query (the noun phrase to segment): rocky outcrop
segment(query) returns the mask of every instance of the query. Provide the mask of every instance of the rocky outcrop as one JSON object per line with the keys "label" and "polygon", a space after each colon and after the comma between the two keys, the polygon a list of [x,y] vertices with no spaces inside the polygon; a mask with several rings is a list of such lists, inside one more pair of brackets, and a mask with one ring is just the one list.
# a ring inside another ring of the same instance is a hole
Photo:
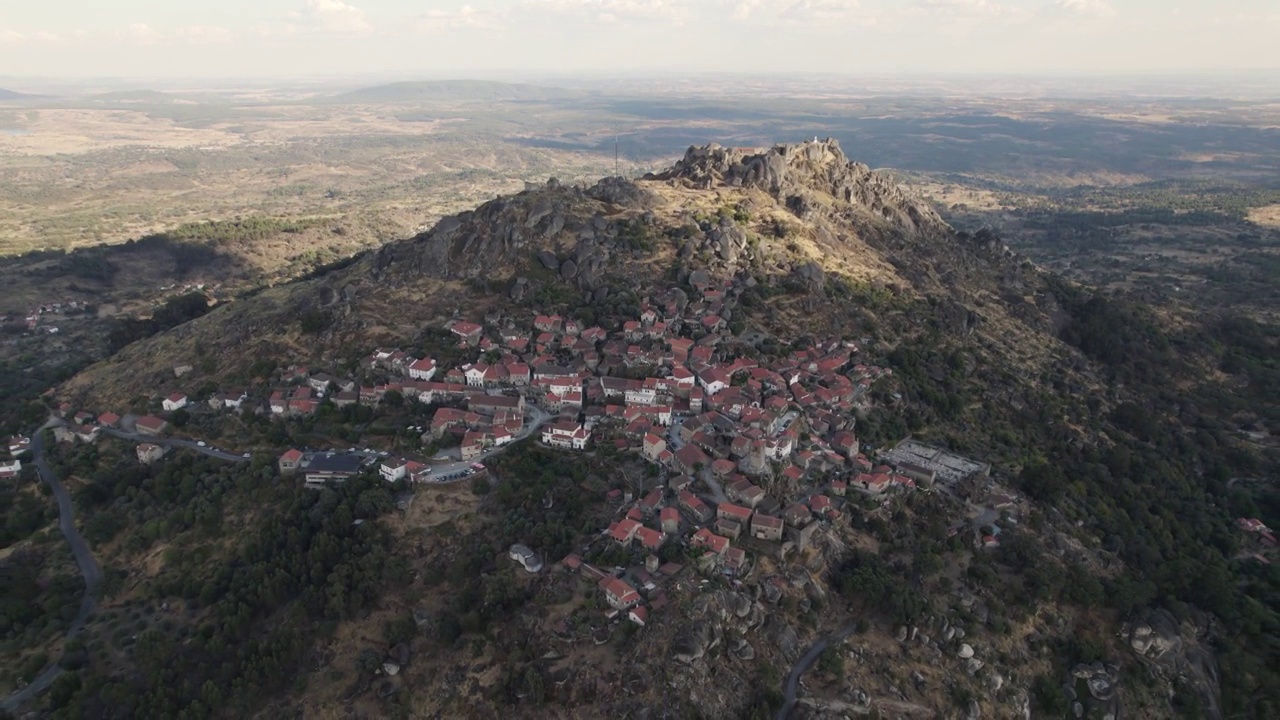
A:
{"label": "rocky outcrop", "polygon": [[[1203,717],[1210,719],[1221,718],[1219,667],[1213,652],[1207,644],[1207,639],[1198,636],[1207,635],[1210,622],[1207,617],[1198,622],[1181,623],[1167,610],[1159,609],[1145,612],[1125,626],[1122,633],[1135,653],[1161,676],[1170,682],[1174,679],[1191,689],[1199,696]],[[1099,684],[1099,693],[1108,689]],[[1094,671],[1090,677],[1102,674]],[[1090,684],[1090,694],[1095,688]],[[1110,677],[1113,686],[1115,677]]]}
{"label": "rocky outcrop", "polygon": [[697,188],[710,188],[718,186],[758,188],[770,194],[800,218],[805,219],[823,205],[822,196],[858,207],[867,215],[899,229],[916,233],[948,232],[949,228],[927,203],[901,187],[887,174],[874,171],[864,164],[849,161],[835,139],[780,145],[758,153],[712,145],[688,148],[684,157],[670,169],[650,177],[684,184]]}

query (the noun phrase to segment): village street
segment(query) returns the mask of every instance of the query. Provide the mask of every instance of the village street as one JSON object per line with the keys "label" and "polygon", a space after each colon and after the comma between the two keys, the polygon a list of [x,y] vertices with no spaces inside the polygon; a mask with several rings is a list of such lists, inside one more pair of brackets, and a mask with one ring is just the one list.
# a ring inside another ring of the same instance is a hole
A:
{"label": "village street", "polygon": [[[468,461],[457,460],[446,464],[432,466],[430,474],[431,482],[443,482],[458,475],[466,473],[473,464],[482,462],[502,452],[512,445],[529,437],[534,434],[544,425],[556,417],[533,405],[527,407],[527,412],[531,419],[519,433],[513,437],[512,441],[501,446],[493,448],[485,452],[478,457]],[[457,452],[455,448],[447,452],[450,457]],[[437,457],[444,455],[439,453]]]}

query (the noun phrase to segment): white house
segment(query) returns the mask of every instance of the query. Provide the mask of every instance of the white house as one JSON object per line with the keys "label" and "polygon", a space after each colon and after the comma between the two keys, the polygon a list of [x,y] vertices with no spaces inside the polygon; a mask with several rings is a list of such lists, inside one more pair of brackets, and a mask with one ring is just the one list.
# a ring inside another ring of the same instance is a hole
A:
{"label": "white house", "polygon": [[485,364],[475,364],[465,368],[465,375],[467,386],[480,387],[484,386],[486,372],[488,368]]}
{"label": "white house", "polygon": [[656,399],[656,386],[648,385],[637,388],[630,388],[625,391],[624,395],[626,404],[631,405],[653,405]]}
{"label": "white house", "polygon": [[542,429],[542,436],[543,442],[554,447],[578,450],[584,450],[590,437],[590,432],[584,428],[581,424],[570,421],[563,421]]}
{"label": "white house", "polygon": [[575,374],[570,376],[561,376],[547,381],[547,387],[549,391],[557,395],[563,396],[582,389],[582,379]]}
{"label": "white house", "polygon": [[778,437],[766,439],[764,445],[764,455],[771,460],[779,460],[787,458],[791,455],[793,448],[792,438],[786,434]]}
{"label": "white house", "polygon": [[699,374],[698,379],[699,383],[703,388],[708,396],[712,396],[729,386],[729,381],[724,372],[718,369],[712,369]]}
{"label": "white house", "polygon": [[406,477],[408,473],[408,462],[402,459],[389,459],[383,461],[380,467],[380,474],[386,481],[393,482]]}
{"label": "white house", "polygon": [[427,381],[432,379],[435,375],[437,371],[437,364],[434,359],[427,358],[416,361],[409,366],[408,373],[412,379]]}
{"label": "white house", "polygon": [[186,407],[188,403],[188,399],[186,395],[181,393],[173,393],[162,401],[162,406],[165,411],[174,411]]}
{"label": "white house", "polygon": [[15,457],[8,460],[0,460],[0,477],[6,478],[16,476],[21,469],[21,461]]}

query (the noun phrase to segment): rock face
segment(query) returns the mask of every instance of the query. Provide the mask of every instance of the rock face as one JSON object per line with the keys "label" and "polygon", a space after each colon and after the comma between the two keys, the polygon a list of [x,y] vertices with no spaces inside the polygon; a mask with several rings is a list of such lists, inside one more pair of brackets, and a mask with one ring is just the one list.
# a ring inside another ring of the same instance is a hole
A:
{"label": "rock face", "polygon": [[[638,182],[616,177],[606,178],[589,187],[552,184],[533,186],[518,195],[497,198],[472,210],[441,219],[432,229],[406,242],[390,243],[373,254],[371,273],[380,282],[390,273],[411,277],[484,278],[534,262],[586,293],[601,287],[601,274],[613,261],[651,247],[638,237],[654,231],[658,210],[666,202],[653,185],[654,181],[696,187],[756,188],[770,194],[800,218],[827,217],[832,227],[874,228],[886,234],[947,235],[952,230],[923,202],[901,188],[889,176],[848,160],[835,140],[777,146],[756,155],[712,145],[691,149],[671,169]],[[732,268],[754,257],[748,233],[730,216],[713,223],[703,223],[694,237],[686,239],[682,254],[688,256],[704,249],[721,264]],[[819,291],[823,284],[822,268],[815,262],[796,268],[799,281]],[[993,253],[1004,252],[1003,245],[991,237],[973,241],[974,246]],[[838,234],[823,227],[818,239],[827,244],[839,242]]]}
{"label": "rock face", "polygon": [[[1123,632],[1133,650],[1142,660],[1158,667],[1164,676],[1177,678],[1199,696],[1203,717],[1212,720],[1222,717],[1219,670],[1213,651],[1195,638],[1198,631],[1189,621],[1185,628],[1169,611],[1160,609],[1140,614],[1132,623],[1127,624]],[[1117,678],[1108,668],[1089,668],[1088,677],[1096,680],[1089,685],[1090,695],[1106,697],[1113,693]]]}
{"label": "rock face", "polygon": [[754,187],[771,194],[798,216],[803,218],[818,204],[814,201],[820,193],[862,208],[870,216],[878,218],[897,228],[914,232],[946,231],[949,227],[925,202],[902,189],[886,174],[873,171],[866,165],[849,161],[835,139],[828,140],[780,145],[760,153],[750,153],[717,145],[689,148],[683,158],[670,170],[654,176],[659,179],[681,181],[693,187],[708,188],[721,184],[733,187]]}
{"label": "rock face", "polygon": [[1129,632],[1129,642],[1134,651],[1148,659],[1159,660],[1168,654],[1179,651],[1182,646],[1182,638],[1176,622],[1169,613],[1152,612],[1142,622],[1134,623]]}

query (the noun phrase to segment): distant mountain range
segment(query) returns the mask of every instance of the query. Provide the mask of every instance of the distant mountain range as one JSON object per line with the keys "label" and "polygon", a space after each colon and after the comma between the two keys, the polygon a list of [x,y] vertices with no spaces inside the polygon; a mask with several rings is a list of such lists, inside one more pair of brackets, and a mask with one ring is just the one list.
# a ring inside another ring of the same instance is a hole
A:
{"label": "distant mountain range", "polygon": [[147,89],[128,90],[114,91],[91,95],[88,99],[99,102],[123,102],[146,103],[166,103],[176,101],[175,96],[164,92]]}
{"label": "distant mountain range", "polygon": [[0,102],[9,101],[15,101],[31,99],[35,99],[43,96],[38,95],[23,93],[0,88]]}
{"label": "distant mountain range", "polygon": [[333,96],[332,100],[340,102],[363,103],[407,103],[434,100],[538,100],[573,98],[583,96],[584,92],[557,87],[527,84],[472,80],[443,80],[439,81],[415,81],[399,82],[365,88]]}

